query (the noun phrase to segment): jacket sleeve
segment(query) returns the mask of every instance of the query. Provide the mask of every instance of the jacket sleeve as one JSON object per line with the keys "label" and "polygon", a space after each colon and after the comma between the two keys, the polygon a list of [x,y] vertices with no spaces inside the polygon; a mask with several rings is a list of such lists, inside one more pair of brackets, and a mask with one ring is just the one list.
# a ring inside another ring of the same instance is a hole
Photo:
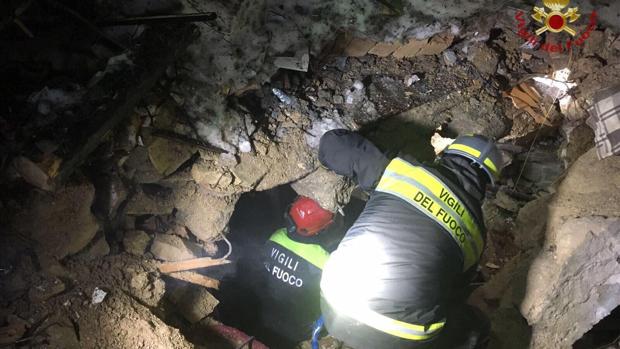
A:
{"label": "jacket sleeve", "polygon": [[363,189],[369,191],[374,189],[389,162],[386,156],[372,143],[360,135],[351,131],[343,129],[336,129],[328,132],[324,134],[320,141],[319,152],[319,159],[321,163],[329,169],[340,175],[345,176],[355,181]]}

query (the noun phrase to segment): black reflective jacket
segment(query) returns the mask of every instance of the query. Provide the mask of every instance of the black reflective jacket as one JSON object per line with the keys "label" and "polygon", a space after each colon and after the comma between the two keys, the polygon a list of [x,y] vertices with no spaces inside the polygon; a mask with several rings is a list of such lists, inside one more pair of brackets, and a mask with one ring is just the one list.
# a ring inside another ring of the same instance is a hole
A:
{"label": "black reflective jacket", "polygon": [[[343,284],[336,287],[353,292],[372,292],[368,307],[391,318],[415,324],[430,324],[446,318],[451,304],[464,301],[462,297],[474,266],[466,274],[462,270],[462,260],[460,248],[450,235],[436,222],[402,199],[387,193],[373,192],[363,212],[350,229],[332,256],[340,255],[348,267],[365,266],[373,276],[360,278],[359,284]],[[319,157],[322,164],[337,173],[353,179],[364,189],[370,191],[377,185],[389,160],[371,143],[359,135],[345,130],[334,130],[325,134],[321,140]],[[472,168],[466,160],[451,158],[442,159],[436,166],[424,166],[452,190],[466,206],[484,232],[481,211],[481,202],[486,182],[482,174]],[[377,241],[381,249],[368,250],[367,241]],[[403,158],[415,165],[422,165],[407,157]],[[379,275],[370,270],[380,270]]]}

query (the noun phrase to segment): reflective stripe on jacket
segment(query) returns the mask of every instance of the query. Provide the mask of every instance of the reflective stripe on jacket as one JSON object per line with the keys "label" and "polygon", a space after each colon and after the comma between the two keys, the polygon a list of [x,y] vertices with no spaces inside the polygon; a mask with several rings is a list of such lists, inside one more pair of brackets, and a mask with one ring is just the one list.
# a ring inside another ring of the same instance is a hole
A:
{"label": "reflective stripe on jacket", "polygon": [[287,236],[286,228],[282,228],[275,232],[270,238],[270,240],[284,247],[304,259],[318,268],[322,270],[326,261],[329,257],[329,253],[319,245],[313,244],[306,244],[294,241]]}
{"label": "reflective stripe on jacket", "polygon": [[421,166],[415,166],[399,158],[394,158],[387,167],[376,189],[378,191],[395,195],[412,205],[439,224],[448,232],[459,246],[463,256],[463,271],[467,270],[479,261],[484,245],[483,238],[480,229],[475,222],[473,217],[468,211],[465,206],[451,190],[440,180]]}

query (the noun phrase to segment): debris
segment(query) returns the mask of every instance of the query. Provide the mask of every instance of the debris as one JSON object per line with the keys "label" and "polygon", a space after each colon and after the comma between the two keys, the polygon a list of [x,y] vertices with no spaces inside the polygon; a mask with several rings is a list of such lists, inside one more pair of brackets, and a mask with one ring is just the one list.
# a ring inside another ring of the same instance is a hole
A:
{"label": "debris", "polygon": [[405,85],[405,86],[409,87],[413,85],[415,83],[422,80],[420,78],[418,75],[414,74],[409,77],[404,81]]}
{"label": "debris", "polygon": [[156,234],[151,246],[150,251],[156,258],[165,261],[180,261],[193,259],[201,255],[203,251],[201,247],[189,241],[183,239],[175,235],[163,234]]}
{"label": "debris", "polygon": [[98,304],[103,302],[107,295],[107,292],[106,292],[101,289],[97,287],[95,287],[91,297],[91,304]]}
{"label": "debris", "polygon": [[492,202],[499,207],[511,212],[518,212],[521,206],[519,202],[515,199],[510,196],[509,194],[502,190],[501,190],[496,193],[496,197]]}
{"label": "debris", "polygon": [[36,164],[27,158],[22,156],[18,156],[20,157],[15,158],[13,162],[14,166],[17,171],[25,181],[32,185],[36,187],[44,190],[49,191],[53,190],[53,186],[50,182],[49,176]]}
{"label": "debris", "polygon": [[167,139],[161,138],[157,138],[148,146],[149,158],[158,172],[165,176],[167,176],[173,173],[183,164],[187,161],[195,154],[197,150],[195,147]]}
{"label": "debris", "polygon": [[447,50],[443,52],[443,59],[446,65],[451,66],[453,66],[457,61],[457,57],[453,50]]}
{"label": "debris", "polygon": [[48,336],[49,346],[55,348],[74,349],[78,349],[82,348],[78,339],[74,328],[70,321],[71,320],[66,319],[62,321],[55,323],[51,325],[45,329],[45,334]]}
{"label": "debris", "polygon": [[[591,149],[571,166],[553,197],[547,196],[535,201],[521,209],[516,226],[520,230],[515,233],[516,242],[523,247],[524,254],[518,256],[502,268],[502,278],[490,281],[497,284],[505,284],[504,288],[496,287],[497,300],[511,308],[516,305],[531,326],[531,343],[533,348],[548,348],[569,347],[596,323],[618,306],[617,290],[618,286],[618,241],[620,225],[619,215],[620,191],[613,189],[620,187],[619,156],[598,160],[595,148]],[[522,234],[531,232],[527,239],[522,239]]]}
{"label": "debris", "polygon": [[620,86],[616,86],[601,91],[594,95],[594,105],[589,109],[590,117],[586,123],[595,131],[595,141],[597,152],[599,159],[603,159],[613,155],[620,155],[620,113],[617,108],[620,104]]}
{"label": "debris", "polygon": [[170,299],[175,305],[180,314],[191,323],[195,323],[201,320],[213,312],[219,301],[204,288],[190,284],[186,286],[177,288],[173,290],[169,294]]}
{"label": "debris", "polygon": [[37,303],[44,302],[57,295],[65,291],[65,284],[59,279],[55,277],[43,277],[41,280],[35,283],[35,286],[31,287],[28,293],[28,297],[31,302]]}
{"label": "debris", "polygon": [[370,39],[353,37],[344,50],[343,54],[349,57],[361,57],[367,55],[370,50],[376,45],[375,41]]}
{"label": "debris", "polygon": [[139,230],[132,230],[124,232],[123,244],[125,251],[131,254],[138,256],[142,256],[150,243],[151,239],[149,235],[143,231]]}
{"label": "debris", "polygon": [[500,269],[500,265],[499,267],[498,265],[491,262],[489,262],[485,264],[486,267],[492,269]]}
{"label": "debris", "polygon": [[364,93],[364,84],[360,81],[359,80],[354,82],[352,88],[351,88],[345,92],[345,103],[350,105],[353,104],[359,103],[363,99]]}
{"label": "debris", "polygon": [[338,207],[345,205],[349,202],[351,193],[354,188],[351,182],[341,176],[339,176],[334,173],[323,168],[319,168],[307,176],[293,183],[291,187],[300,195],[309,197],[315,200],[325,209],[335,212]]}
{"label": "debris", "polygon": [[125,25],[148,24],[167,23],[190,22],[196,22],[211,21],[217,19],[217,14],[213,12],[207,12],[203,13],[190,13],[186,14],[164,15],[148,16],[124,18],[112,19],[98,21],[97,24],[101,26],[121,26]]}
{"label": "debris", "polygon": [[76,86],[74,91],[69,91],[58,88],[50,88],[46,86],[41,90],[33,94],[28,98],[28,102],[37,106],[37,111],[43,115],[47,115],[53,112],[59,112],[75,105],[80,102],[85,93],[86,92],[79,87],[81,86]]}
{"label": "debris", "polygon": [[431,138],[430,143],[431,141],[431,144],[434,149],[436,155],[438,155],[442,153],[444,149],[454,142],[455,139],[442,137],[438,132],[435,132]]}
{"label": "debris", "polygon": [[295,57],[275,57],[274,65],[279,68],[298,71],[307,72],[309,64],[310,58],[308,50],[300,51]]}
{"label": "debris", "polygon": [[62,258],[80,251],[92,240],[99,229],[99,224],[90,210],[94,199],[95,191],[93,185],[87,182],[78,182],[68,184],[52,193],[44,192],[35,192],[29,200],[28,205],[19,211],[13,218],[12,228],[37,242],[37,253]]}
{"label": "debris", "polygon": [[0,328],[0,345],[9,345],[13,344],[23,336],[26,332],[29,326],[28,322],[14,315],[9,315],[6,322],[7,322],[6,326]]}
{"label": "debris", "polygon": [[197,285],[207,288],[215,289],[219,289],[219,284],[220,284],[219,280],[214,279],[195,272],[183,271],[185,272],[176,272],[167,274],[167,275],[176,279],[188,282]]}
{"label": "debris", "polygon": [[207,257],[190,260],[183,261],[177,262],[172,262],[164,263],[160,264],[158,269],[163,273],[170,273],[182,271],[192,270],[201,268],[205,268],[213,266],[228,264],[231,262],[226,259],[215,259]]}
{"label": "debris", "polygon": [[105,238],[105,236],[102,236],[98,239],[88,247],[86,249],[83,253],[80,254],[80,257],[87,261],[95,260],[104,257],[110,253],[110,247]]}
{"label": "debris", "polygon": [[546,114],[541,105],[541,96],[534,88],[524,83],[522,83],[508,92],[504,92],[504,96],[510,98],[517,109],[525,110],[537,123],[551,126],[550,121],[546,119],[545,114]]}
{"label": "debris", "polygon": [[346,128],[339,119],[335,118],[324,118],[324,119],[313,120],[311,127],[307,130],[307,134],[305,136],[306,142],[310,148],[318,149],[321,137],[327,132],[331,130],[337,129]]}
{"label": "debris", "polygon": [[272,88],[272,92],[280,101],[286,105],[291,105],[292,103],[292,99],[286,94],[281,90],[277,88]]}
{"label": "debris", "polygon": [[[168,65],[176,58],[176,54],[186,48],[193,37],[193,29],[189,24],[180,28],[176,28],[166,35],[162,35],[166,40],[156,40],[158,48],[162,55],[153,55],[148,50],[150,45],[143,45],[144,52],[140,52],[135,64],[141,68],[138,74],[131,74],[130,78],[123,79],[124,84],[117,83],[115,87],[116,98],[112,99],[105,108],[98,108],[90,117],[93,121],[94,128],[83,131],[83,142],[81,146],[75,148],[72,154],[63,164],[55,181],[62,183],[77,169],[98,146],[109,132],[123,120],[132,114],[133,109],[145,93],[151,90],[164,73]],[[58,5],[57,0],[51,0]]]}

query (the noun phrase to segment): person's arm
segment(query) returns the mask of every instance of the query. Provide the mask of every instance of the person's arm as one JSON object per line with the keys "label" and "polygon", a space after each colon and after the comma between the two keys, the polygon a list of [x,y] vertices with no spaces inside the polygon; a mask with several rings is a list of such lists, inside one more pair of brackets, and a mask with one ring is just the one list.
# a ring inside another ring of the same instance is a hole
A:
{"label": "person's arm", "polygon": [[338,129],[327,132],[323,135],[320,141],[319,152],[319,160],[324,166],[338,174],[352,179],[363,189],[369,191],[374,189],[390,160],[373,144],[365,138],[358,134],[348,130],[342,129]]}

